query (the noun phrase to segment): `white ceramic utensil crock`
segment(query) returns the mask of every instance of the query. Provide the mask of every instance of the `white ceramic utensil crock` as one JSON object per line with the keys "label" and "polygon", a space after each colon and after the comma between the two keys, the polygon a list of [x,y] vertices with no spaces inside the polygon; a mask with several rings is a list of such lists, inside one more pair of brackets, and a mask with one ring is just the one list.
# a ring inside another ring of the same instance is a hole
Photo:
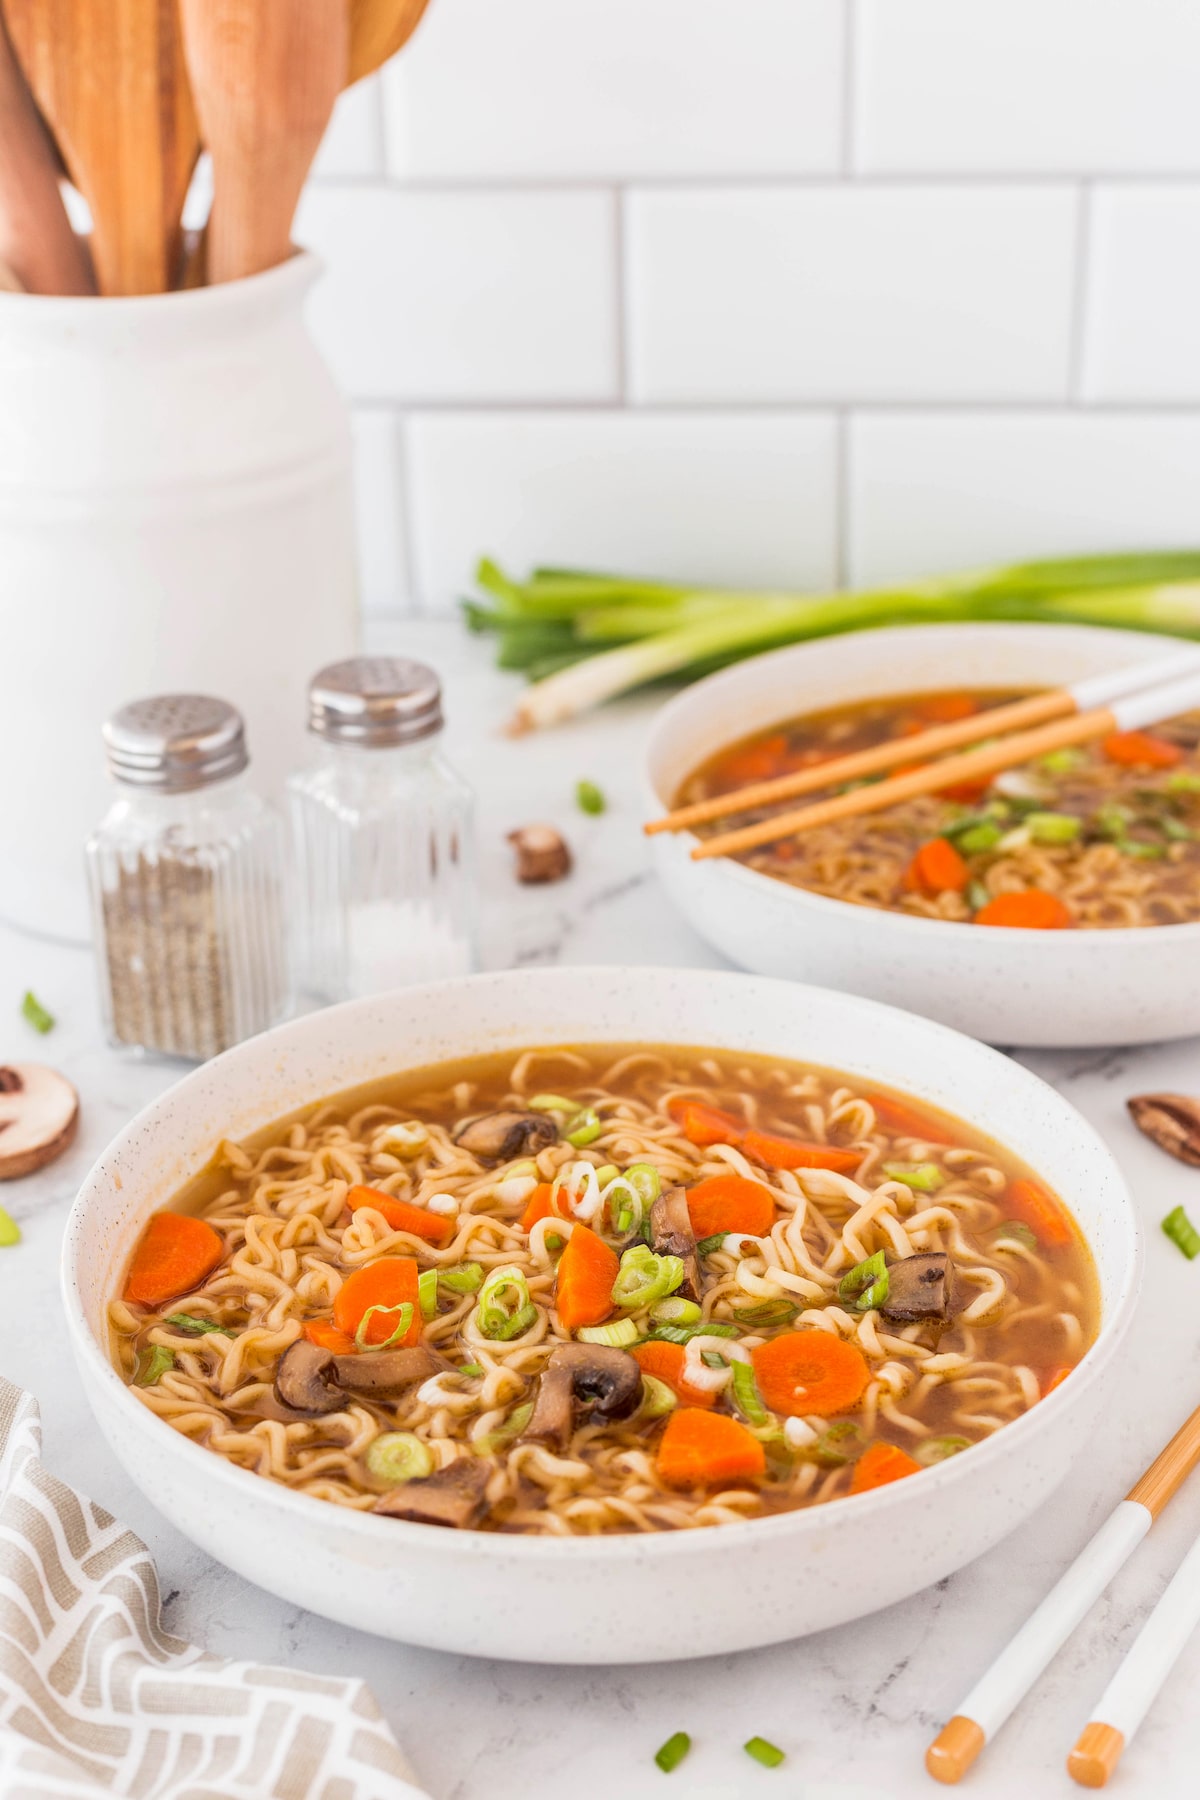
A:
{"label": "white ceramic utensil crock", "polygon": [[[72,1350],[100,1428],[134,1480],[183,1533],[249,1580],[328,1617],[399,1640],[455,1652],[557,1663],[626,1663],[702,1656],[801,1636],[892,1604],[958,1568],[1019,1526],[1060,1481],[1088,1442],[1104,1400],[1105,1377],[1129,1324],[1138,1288],[1140,1246],[1134,1206],[1111,1156],[1094,1132],[1059,1095],[1014,1062],[925,1020],[832,992],[731,974],[676,970],[600,968],[508,972],[416,988],[319,1012],[247,1042],[194,1072],[127,1126],[87,1177],[68,1225],[62,1280]],[[114,1371],[106,1350],[105,1312],[142,1225],[208,1157],[221,1136],[240,1137],[305,1103],[388,1072],[474,1053],[544,1044],[639,1041],[722,1046],[808,1060],[896,1086],[952,1111],[1024,1157],[1071,1205],[1096,1257],[1102,1318],[1098,1340],[1069,1379],[1023,1417],[977,1447],[905,1482],[824,1506],[745,1523],[665,1534],[563,1539],[438,1529],[349,1510],[293,1492],[225,1461],[155,1418]]]}

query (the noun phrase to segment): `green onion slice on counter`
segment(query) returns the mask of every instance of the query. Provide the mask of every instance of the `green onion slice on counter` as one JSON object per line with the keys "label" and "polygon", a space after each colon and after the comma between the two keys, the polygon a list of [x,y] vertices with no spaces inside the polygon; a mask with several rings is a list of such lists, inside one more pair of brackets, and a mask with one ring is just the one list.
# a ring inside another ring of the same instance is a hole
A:
{"label": "green onion slice on counter", "polygon": [[[355,1333],[355,1342],[359,1351],[370,1352],[386,1349],[403,1339],[407,1334],[413,1322],[414,1308],[411,1302],[407,1301],[391,1307],[376,1305],[366,1309]],[[378,1315],[384,1318],[395,1316],[396,1322],[389,1336],[378,1344],[368,1342],[367,1333],[371,1319]]]}
{"label": "green onion slice on counter", "polygon": [[22,998],[21,1012],[26,1021],[39,1033],[45,1035],[53,1029],[56,1022],[54,1017],[39,1001],[31,990],[27,990]]}
{"label": "green onion slice on counter", "polygon": [[175,1313],[164,1316],[164,1322],[183,1334],[191,1336],[199,1336],[207,1334],[220,1334],[232,1338],[236,1336],[236,1332],[213,1321],[197,1316],[184,1313]]}
{"label": "green onion slice on counter", "polygon": [[638,1342],[640,1334],[631,1317],[594,1327],[582,1327],[577,1330],[576,1336],[580,1341],[617,1348],[625,1348]]}
{"label": "green onion slice on counter", "polygon": [[944,1435],[923,1439],[913,1453],[916,1460],[926,1466],[932,1465],[958,1454],[971,1447],[971,1441],[962,1435]]}
{"label": "green onion slice on counter", "polygon": [[16,1222],[7,1211],[0,1207],[0,1248],[16,1246],[21,1240],[21,1231]]}
{"label": "green onion slice on counter", "polygon": [[785,1761],[785,1753],[769,1741],[759,1736],[754,1736],[743,1745],[745,1752],[752,1758],[766,1768],[776,1768]]}
{"label": "green onion slice on counter", "polygon": [[597,785],[589,780],[583,779],[578,782],[576,788],[576,800],[580,810],[589,815],[601,815],[606,809],[607,803],[603,792]]}
{"label": "green onion slice on counter", "polygon": [[163,1374],[175,1367],[176,1362],[175,1353],[163,1346],[154,1345],[143,1351],[139,1357],[133,1384],[140,1387],[148,1387],[157,1384]]}
{"label": "green onion slice on counter", "polygon": [[691,1747],[691,1738],[686,1732],[678,1731],[671,1736],[659,1749],[655,1754],[654,1761],[663,1772],[670,1773],[678,1767],[687,1755]]}
{"label": "green onion slice on counter", "polygon": [[885,1304],[889,1290],[889,1278],[884,1253],[881,1249],[850,1270],[839,1282],[838,1297],[862,1313]]}
{"label": "green onion slice on counter", "polygon": [[1192,1223],[1183,1206],[1181,1205],[1173,1209],[1162,1221],[1162,1230],[1190,1261],[1200,1253],[1200,1233]]}
{"label": "green onion slice on counter", "polygon": [[897,1181],[916,1191],[929,1192],[935,1191],[944,1184],[945,1177],[938,1165],[928,1162],[919,1164],[892,1162],[883,1164],[883,1172],[889,1179]]}
{"label": "green onion slice on counter", "polygon": [[412,1480],[425,1478],[433,1472],[434,1459],[429,1447],[413,1433],[404,1431],[384,1432],[373,1440],[366,1451],[365,1462],[368,1472],[375,1480],[390,1486],[397,1486]]}
{"label": "green onion slice on counter", "polygon": [[612,1303],[627,1309],[637,1309],[665,1298],[681,1285],[685,1272],[682,1259],[678,1256],[657,1254],[640,1242],[624,1251],[612,1290]]}

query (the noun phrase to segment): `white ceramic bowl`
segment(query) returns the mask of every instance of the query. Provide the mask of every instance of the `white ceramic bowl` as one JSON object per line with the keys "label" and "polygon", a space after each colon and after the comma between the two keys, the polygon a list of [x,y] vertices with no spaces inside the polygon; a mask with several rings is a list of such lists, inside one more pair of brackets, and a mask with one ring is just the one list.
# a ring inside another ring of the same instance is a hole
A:
{"label": "white ceramic bowl", "polygon": [[[133,1478],[175,1525],[216,1558],[272,1592],[357,1628],[448,1651],[561,1663],[625,1663],[707,1655],[801,1636],[893,1603],[960,1567],[1022,1523],[1059,1482],[1088,1441],[1103,1402],[1104,1376],[1131,1320],[1141,1255],[1134,1207],[1113,1160],[1097,1136],[1060,1096],[1012,1061],[926,1021],[829,991],[715,972],[599,968],[519,972],[431,985],[314,1014],[252,1040],[194,1072],[131,1123],[87,1176],[67,1228],[63,1293],[73,1352],[102,1431]],[[142,1225],[208,1157],[220,1136],[242,1137],[303,1103],[397,1069],[507,1046],[632,1040],[723,1046],[818,1062],[903,1089],[956,1113],[1025,1157],[1072,1206],[1096,1256],[1103,1308],[1100,1337],[1071,1378],[1023,1418],[964,1455],[879,1492],[753,1522],[671,1534],[567,1540],[448,1531],[337,1508],[244,1471],[179,1435],[148,1411],[112,1369],[105,1347],[105,1307]]]}
{"label": "white ceramic bowl", "polygon": [[[805,891],[727,860],[690,861],[695,836],[684,833],[652,839],[658,872],[675,903],[700,933],[739,966],[761,973],[823,983],[906,1007],[995,1044],[1081,1046],[1156,1041],[1200,1032],[1200,924],[1115,930],[1045,931],[974,927],[857,906]],[[657,719],[648,749],[648,817],[667,809],[686,774],[725,743],[791,717],[844,702],[938,687],[1050,686],[1164,654],[1174,642],[1158,636],[1071,626],[1000,623],[897,628],[826,639],[759,656],[698,683],[667,704]]]}

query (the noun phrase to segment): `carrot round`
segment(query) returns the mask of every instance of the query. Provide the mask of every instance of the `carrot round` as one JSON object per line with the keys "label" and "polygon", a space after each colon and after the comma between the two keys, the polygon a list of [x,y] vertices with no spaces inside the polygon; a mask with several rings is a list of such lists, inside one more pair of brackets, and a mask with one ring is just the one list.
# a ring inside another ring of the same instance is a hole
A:
{"label": "carrot round", "polygon": [[657,1461],[659,1477],[670,1486],[692,1488],[739,1480],[761,1478],[765,1472],[765,1453],[762,1444],[743,1426],[729,1416],[689,1407],[678,1409],[670,1414],[659,1447]]}
{"label": "carrot round", "polygon": [[853,1173],[862,1159],[863,1152],[800,1141],[750,1129],[745,1132],[740,1147],[749,1160],[774,1169],[820,1168],[846,1174]]}
{"label": "carrot round", "polygon": [[422,1208],[372,1187],[359,1185],[351,1187],[347,1195],[347,1204],[352,1212],[365,1208],[370,1208],[380,1213],[392,1230],[414,1235],[437,1247],[443,1246],[451,1237],[455,1229],[454,1223],[447,1215],[431,1213]]}
{"label": "carrot round", "polygon": [[921,1465],[903,1450],[891,1444],[877,1441],[866,1450],[855,1466],[850,1487],[851,1495],[866,1492],[921,1471]]}
{"label": "carrot round", "polygon": [[543,1219],[553,1215],[554,1209],[551,1202],[552,1183],[539,1183],[530,1195],[519,1222],[522,1229],[528,1232]]}
{"label": "carrot round", "polygon": [[949,890],[962,892],[970,878],[966,863],[955,847],[945,837],[936,837],[922,844],[912,859],[905,876],[905,885],[909,890],[934,894]]}
{"label": "carrot round", "polygon": [[975,914],[974,924],[988,926],[1001,926],[1031,929],[1062,929],[1072,926],[1073,918],[1066,904],[1055,895],[1036,889],[1027,889],[1000,895],[990,901]]}
{"label": "carrot round", "polygon": [[692,1144],[700,1148],[719,1143],[739,1143],[744,1129],[742,1122],[728,1114],[695,1100],[677,1099],[669,1102],[667,1108],[669,1115]]}
{"label": "carrot round", "polygon": [[934,1143],[949,1144],[954,1141],[944,1126],[922,1110],[893,1096],[879,1092],[868,1092],[864,1097],[872,1106],[878,1124],[892,1135],[915,1138]]}
{"label": "carrot round", "polygon": [[930,724],[952,723],[972,716],[980,709],[976,700],[971,694],[963,692],[948,692],[921,696],[917,701],[914,709],[921,720]]}
{"label": "carrot round", "polygon": [[1180,747],[1169,741],[1147,732],[1133,730],[1111,734],[1102,741],[1103,753],[1109,760],[1121,766],[1163,769],[1174,767],[1182,760],[1183,752]]}
{"label": "carrot round", "polygon": [[133,1304],[155,1307],[199,1287],[220,1261],[223,1253],[223,1242],[219,1234],[206,1222],[189,1215],[163,1211],[151,1216],[136,1247],[126,1280],[124,1298]]}
{"label": "carrot round", "polygon": [[1026,1177],[1018,1177],[1011,1181],[1003,1204],[1012,1217],[1026,1224],[1033,1230],[1043,1247],[1050,1248],[1066,1247],[1074,1241],[1074,1234],[1069,1220],[1057,1202],[1040,1184]]}
{"label": "carrot round", "polygon": [[782,1414],[829,1416],[856,1408],[868,1384],[870,1372],[863,1354],[853,1345],[820,1329],[807,1328],[787,1332],[758,1346],[750,1353],[760,1394],[767,1408]]}
{"label": "carrot round", "polygon": [[1058,1368],[1048,1376],[1042,1388],[1042,1398],[1045,1398],[1065,1381],[1068,1376],[1073,1372],[1074,1365],[1066,1365]]}
{"label": "carrot round", "polygon": [[788,750],[788,739],[784,733],[776,733],[736,748],[719,763],[716,772],[721,782],[737,787],[773,778],[783,772]]}
{"label": "carrot round", "polygon": [[962,804],[974,804],[983,798],[992,784],[989,779],[966,780],[950,784],[938,790],[939,798]]}
{"label": "carrot round", "polygon": [[735,1174],[716,1176],[703,1180],[689,1190],[686,1197],[693,1232],[698,1240],[727,1232],[742,1232],[760,1236],[770,1231],[775,1215],[775,1202],[769,1190],[760,1183]]}
{"label": "carrot round", "polygon": [[413,1311],[409,1328],[403,1337],[396,1340],[397,1347],[412,1345],[419,1339],[422,1323],[419,1301],[419,1270],[415,1259],[404,1257],[383,1257],[354,1271],[343,1284],[334,1301],[333,1324],[354,1340],[367,1313],[374,1307],[385,1308],[368,1319],[364,1335],[367,1346],[381,1345],[391,1339],[400,1317],[393,1309],[411,1302]]}
{"label": "carrot round", "polygon": [[586,1226],[576,1224],[568,1240],[557,1269],[555,1306],[562,1326],[569,1331],[603,1322],[613,1312],[612,1289],[621,1266],[616,1253]]}
{"label": "carrot round", "polygon": [[302,1334],[307,1341],[337,1355],[353,1354],[357,1352],[357,1346],[353,1337],[328,1320],[313,1320],[305,1323]]}
{"label": "carrot round", "polygon": [[716,1392],[694,1388],[683,1379],[685,1352],[683,1345],[667,1342],[650,1341],[633,1347],[630,1352],[646,1375],[659,1379],[673,1390],[681,1403],[706,1410],[713,1408],[717,1397]]}

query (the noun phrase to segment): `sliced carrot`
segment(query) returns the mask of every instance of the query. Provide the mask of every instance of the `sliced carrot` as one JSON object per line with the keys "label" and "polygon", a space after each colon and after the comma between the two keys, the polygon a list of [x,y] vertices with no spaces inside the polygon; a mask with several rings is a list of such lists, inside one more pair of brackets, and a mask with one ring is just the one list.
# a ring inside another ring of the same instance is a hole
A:
{"label": "sliced carrot", "polygon": [[962,692],[948,692],[921,696],[915,703],[915,710],[921,719],[930,724],[951,723],[972,716],[979,711],[978,703],[972,695]]}
{"label": "sliced carrot", "polygon": [[651,1341],[633,1347],[630,1352],[646,1375],[659,1379],[674,1391],[681,1403],[707,1410],[714,1406],[717,1396],[716,1392],[694,1388],[683,1379],[685,1351],[683,1346],[675,1343]]}
{"label": "sliced carrot", "polygon": [[221,1260],[224,1246],[221,1236],[206,1222],[193,1216],[165,1211],[151,1216],[136,1247],[126,1280],[123,1298],[135,1304],[155,1307],[199,1287]]}
{"label": "sliced carrot", "polygon": [[967,864],[954,846],[943,836],[924,842],[916,852],[905,874],[905,885],[909,890],[934,894],[946,891],[963,891],[970,878]]}
{"label": "sliced carrot", "polygon": [[561,1325],[569,1331],[603,1322],[613,1312],[612,1289],[620,1268],[620,1262],[615,1252],[588,1228],[576,1223],[558,1264],[556,1284],[556,1307]]}
{"label": "sliced carrot", "polygon": [[863,1096],[872,1106],[878,1123],[892,1135],[917,1138],[932,1143],[949,1144],[954,1141],[942,1124],[920,1109],[891,1095],[878,1092],[869,1092]]}
{"label": "sliced carrot", "polygon": [[713,1176],[696,1184],[687,1192],[687,1204],[693,1232],[698,1240],[726,1232],[743,1232],[759,1236],[768,1232],[775,1219],[775,1202],[769,1190],[760,1183],[735,1174]]}
{"label": "sliced carrot", "polygon": [[1070,1221],[1052,1195],[1032,1179],[1019,1177],[1011,1181],[1003,1204],[1012,1217],[1026,1224],[1032,1229],[1042,1245],[1047,1248],[1066,1247],[1075,1240]]}
{"label": "sliced carrot", "polygon": [[970,805],[982,799],[991,786],[991,779],[965,780],[951,784],[938,790],[939,797],[953,802]]}
{"label": "sliced carrot", "polygon": [[414,1312],[409,1327],[403,1337],[396,1340],[397,1347],[412,1345],[418,1341],[422,1326],[418,1289],[419,1271],[416,1259],[404,1257],[383,1257],[354,1271],[344,1282],[335,1299],[333,1313],[334,1326],[354,1339],[371,1307],[384,1308],[367,1320],[364,1335],[367,1346],[384,1344],[392,1335],[399,1321],[395,1309],[410,1302]]}
{"label": "sliced carrot", "polygon": [[739,1143],[744,1129],[742,1122],[726,1113],[696,1100],[676,1099],[668,1103],[667,1112],[690,1142],[700,1148],[719,1143]]}
{"label": "sliced carrot", "polygon": [[311,1320],[303,1325],[303,1336],[308,1341],[337,1355],[357,1353],[357,1346],[353,1337],[328,1320]]}
{"label": "sliced carrot", "polygon": [[975,925],[1012,927],[1030,929],[1063,929],[1073,925],[1073,916],[1064,902],[1055,895],[1036,888],[1001,894],[990,901],[974,915]]}
{"label": "sliced carrot", "polygon": [[850,1488],[851,1494],[867,1492],[921,1471],[921,1465],[903,1450],[894,1445],[877,1441],[866,1450],[855,1466]]}
{"label": "sliced carrot", "polygon": [[774,1169],[821,1168],[840,1173],[852,1173],[862,1160],[862,1152],[796,1140],[751,1129],[746,1131],[741,1142],[741,1149],[749,1160]]}
{"label": "sliced carrot", "polygon": [[1111,761],[1125,767],[1139,767],[1163,769],[1174,767],[1182,760],[1183,750],[1175,744],[1150,733],[1135,730],[1111,734],[1103,740],[1102,748],[1105,756]]}
{"label": "sliced carrot", "polygon": [[756,1347],[750,1354],[760,1393],[767,1407],[782,1414],[830,1416],[857,1407],[871,1376],[865,1359],[857,1347],[823,1330],[808,1328],[787,1332]]}
{"label": "sliced carrot", "polygon": [[392,1229],[414,1235],[435,1246],[443,1246],[453,1235],[455,1228],[453,1220],[443,1214],[431,1213],[420,1207],[371,1187],[359,1185],[351,1187],[347,1195],[347,1204],[352,1212],[365,1208],[372,1208],[381,1214]]}
{"label": "sliced carrot", "polygon": [[731,1481],[761,1478],[765,1472],[764,1446],[742,1425],[727,1415],[683,1407],[671,1413],[659,1446],[657,1462],[659,1477],[671,1486],[693,1488]]}
{"label": "sliced carrot", "polygon": [[522,1229],[528,1232],[542,1219],[552,1216],[554,1210],[551,1203],[552,1183],[540,1183],[531,1194],[519,1222]]}
{"label": "sliced carrot", "polygon": [[787,756],[788,740],[784,733],[777,733],[736,748],[719,763],[716,773],[723,784],[736,787],[772,778],[781,773]]}
{"label": "sliced carrot", "polygon": [[1060,1367],[1049,1375],[1042,1388],[1042,1399],[1046,1397],[1064,1382],[1067,1377],[1073,1372],[1074,1365]]}

